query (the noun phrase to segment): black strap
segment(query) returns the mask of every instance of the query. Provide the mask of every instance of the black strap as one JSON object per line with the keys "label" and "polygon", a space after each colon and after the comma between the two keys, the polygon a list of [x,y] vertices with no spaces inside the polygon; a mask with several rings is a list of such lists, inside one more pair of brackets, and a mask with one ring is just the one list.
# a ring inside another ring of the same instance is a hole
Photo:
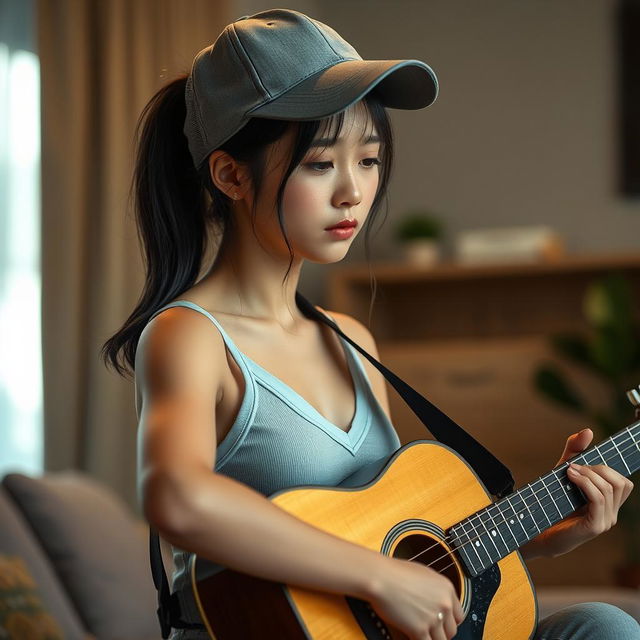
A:
{"label": "black strap", "polygon": [[161,629],[161,634],[163,639],[168,638],[172,628],[189,628],[205,630],[205,626],[200,623],[189,623],[182,620],[179,602],[176,593],[171,594],[167,578],[162,559],[159,537],[157,533],[150,528],[150,535],[149,542],[150,558],[153,581],[158,594],[158,604],[157,613]]}
{"label": "black strap", "polygon": [[[405,382],[370,355],[350,338],[327,316],[315,308],[300,292],[296,292],[296,303],[305,316],[314,318],[328,325],[364,355],[388,380],[434,437],[460,454],[474,469],[491,494],[500,498],[514,491],[514,480],[509,469],[455,422]],[[194,628],[205,629],[204,625],[197,623],[188,623],[182,620],[177,594],[171,594],[162,560],[158,535],[150,529],[150,557],[154,584],[158,592],[158,607],[157,612],[161,627],[162,638],[168,638],[171,628]]]}
{"label": "black strap", "polygon": [[437,440],[451,447],[469,462],[493,496],[502,497],[512,492],[514,487],[514,480],[509,469],[461,427],[423,396],[370,355],[350,338],[327,316],[318,310],[298,292],[296,292],[296,303],[305,315],[315,318],[328,325],[364,355],[385,377],[393,386],[425,426]]}

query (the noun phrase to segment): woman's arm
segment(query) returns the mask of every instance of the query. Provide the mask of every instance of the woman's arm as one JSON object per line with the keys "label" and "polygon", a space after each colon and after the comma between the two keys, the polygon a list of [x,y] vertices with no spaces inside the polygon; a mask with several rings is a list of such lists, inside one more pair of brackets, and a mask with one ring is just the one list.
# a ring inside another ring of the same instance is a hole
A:
{"label": "woman's arm", "polygon": [[370,599],[376,593],[378,576],[393,559],[318,529],[291,515],[248,486],[214,472],[216,447],[215,406],[220,397],[222,374],[227,365],[224,341],[206,318],[189,310],[171,309],[157,316],[143,331],[136,355],[136,382],[141,391],[142,404],[139,417],[138,464],[139,493],[145,517],[164,539],[175,545],[230,568],[267,579],[319,590]]}

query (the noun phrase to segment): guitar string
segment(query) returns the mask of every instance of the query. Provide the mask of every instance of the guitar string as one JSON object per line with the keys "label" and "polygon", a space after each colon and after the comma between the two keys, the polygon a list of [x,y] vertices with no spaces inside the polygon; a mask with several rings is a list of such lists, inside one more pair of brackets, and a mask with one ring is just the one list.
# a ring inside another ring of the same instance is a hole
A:
{"label": "guitar string", "polygon": [[[533,516],[533,514],[542,511],[544,514],[544,509],[541,509],[534,505],[527,505],[526,501],[522,497],[521,499],[527,511],[528,510],[530,515]],[[481,538],[483,534],[481,530],[480,534],[473,538],[469,538],[469,540],[462,544],[457,547],[458,550],[468,545],[473,543]],[[409,559],[409,561],[413,560],[434,547],[439,546],[439,542],[437,542],[432,545],[428,547],[415,556]],[[552,497],[553,495],[551,491],[545,485],[545,489],[540,490],[546,495],[543,498],[548,496],[552,498],[552,502],[556,503],[555,502]],[[489,514],[491,519],[496,526],[503,523],[507,521],[507,518],[499,521],[494,520],[493,516]],[[514,513],[512,514],[516,516],[526,511],[524,510],[518,512],[509,501],[509,505]],[[479,515],[475,515],[468,519],[468,520],[473,527],[474,531],[475,532],[479,531],[471,521],[472,518],[479,518]],[[435,559],[431,564],[432,564],[447,556],[447,555],[451,555],[451,551],[447,551],[444,556]],[[493,506],[499,505],[502,501],[490,505],[481,511],[488,511]],[[632,448],[638,444],[635,443],[621,450],[621,452],[627,451],[628,449]],[[485,546],[484,548],[486,554],[491,561],[491,556],[489,552]],[[452,540],[452,536],[445,536],[444,541],[449,542],[447,541]],[[518,520],[521,527],[527,536],[528,537],[526,530],[520,521]],[[551,473],[555,474],[563,468],[559,467]],[[532,485],[543,478],[541,476],[539,479],[531,483],[530,482],[528,486]],[[510,529],[509,530],[515,541],[518,542],[516,537]],[[479,553],[476,550],[476,554],[482,563],[482,560]],[[491,537],[492,543],[498,551],[498,546],[494,543]],[[486,530],[483,535],[487,535],[490,531]],[[568,466],[569,462],[565,462],[563,466]],[[480,520],[481,525],[487,524],[481,520]],[[532,490],[531,491],[533,496],[537,493]],[[505,542],[505,547],[507,547],[506,542],[503,537],[503,542]],[[503,515],[503,513],[499,508],[500,515]],[[538,501],[541,507],[544,505],[539,501]],[[565,493],[564,488],[561,487],[563,493]],[[544,506],[547,506],[552,503],[548,503]],[[556,475],[556,479],[560,482],[560,481]],[[532,537],[536,537],[537,533]],[[469,534],[465,532],[468,537]],[[532,520],[535,521],[532,516]],[[548,521],[550,519],[547,517]],[[520,545],[518,543],[518,548]],[[501,538],[502,536],[500,532]],[[572,505],[571,501],[570,502]],[[558,511],[560,514],[559,510]],[[545,515],[546,517],[546,512]],[[500,533],[499,529],[498,530]],[[484,547],[484,542],[483,545]],[[429,566],[431,565],[426,565]],[[568,496],[567,497],[568,500]]]}
{"label": "guitar string", "polygon": [[[453,553],[454,550],[446,550],[444,554],[436,558],[425,566],[429,567],[447,557],[454,558]],[[492,564],[512,553],[502,554],[498,549],[498,547],[491,538],[493,544],[500,555],[501,556],[494,561],[486,547],[483,545],[485,552]],[[433,544],[414,556],[408,559],[408,561],[414,560],[434,547],[440,546],[440,542],[438,541]],[[455,548],[460,549],[472,543],[481,537],[482,533],[475,538],[471,538],[466,542]],[[513,550],[518,548],[533,538],[531,538],[524,543],[520,543],[515,535],[510,530],[511,535],[518,545]],[[444,567],[437,570],[441,572],[456,564],[455,560],[454,560]],[[484,561],[476,550],[476,554],[482,565],[484,565]],[[532,514],[542,511],[538,508],[535,508],[529,512]],[[508,550],[508,545],[500,533],[503,540],[504,545]],[[495,523],[498,525],[506,521],[504,520]],[[526,530],[520,523],[523,530],[528,537]],[[484,531],[484,535],[488,534],[488,531]],[[472,568],[476,568],[471,561]],[[515,509],[513,514],[516,515]],[[535,538],[537,534],[532,537]]]}
{"label": "guitar string", "polygon": [[[530,487],[531,495],[535,497],[539,494],[543,494],[543,498],[549,497],[553,498],[556,493],[555,488],[552,492],[544,482],[543,478],[552,475],[555,477],[556,481],[561,482],[556,474],[568,466],[571,461],[567,461],[561,466],[553,470],[544,476],[541,476],[535,480],[529,483],[516,492],[511,496],[490,505],[489,505],[481,510],[483,512],[487,511],[493,507],[498,505],[507,500],[528,487]],[[640,445],[631,437],[631,444],[621,450],[618,448],[614,447],[609,451],[615,451],[622,453],[627,451],[630,449],[638,448],[638,452],[640,453]],[[465,518],[473,527],[477,531],[475,524],[471,521],[475,519],[480,519],[480,524],[483,525],[486,523],[481,520],[479,513]],[[531,508],[533,508],[536,512],[541,510],[534,504],[528,505],[523,497],[521,497],[522,502],[527,510],[531,513]],[[542,481],[543,487],[539,490],[534,491],[532,485]],[[509,501],[509,505],[513,511],[513,515],[525,513],[525,510],[517,511]],[[494,523],[495,524],[500,524],[506,522],[508,518],[505,518],[499,521],[494,520],[490,513],[489,515]],[[587,454],[596,453],[593,449],[576,457],[586,457]],[[561,496],[565,491],[563,486],[560,486],[561,491],[556,492]],[[604,458],[598,449],[597,453],[604,462]],[[469,540],[468,542],[473,542],[481,536]],[[500,516],[504,514],[499,508]],[[592,463],[587,460],[588,465]]]}
{"label": "guitar string", "polygon": [[[522,502],[527,510],[528,510],[530,515],[533,516],[533,514],[541,511],[546,514],[543,509],[538,508],[535,504],[529,506],[524,499],[525,498],[521,498]],[[481,530],[480,534],[473,538],[468,538],[470,539],[456,548],[460,549],[482,538],[483,533]],[[471,520],[474,519],[480,519],[480,524],[485,525],[486,523],[481,520],[479,515],[474,515],[467,519],[467,520],[472,526],[475,532],[479,531],[478,530]],[[555,504],[555,500],[553,500],[553,494],[546,485],[539,491],[545,494],[543,497],[544,498],[548,496],[551,497],[553,503]],[[415,556],[408,560],[412,560],[434,547],[440,545],[437,542],[425,549]],[[489,516],[496,527],[500,524],[506,522],[508,518],[504,518],[503,520],[497,521],[489,513]],[[509,502],[508,503],[514,513],[512,514],[516,516],[520,514],[525,513],[525,510],[517,511],[512,504]],[[620,451],[621,453],[638,446],[638,445],[634,440],[633,444],[632,444],[625,448]],[[499,502],[489,505],[481,511],[486,511],[487,513],[490,508],[494,506],[498,506],[503,501],[499,501]],[[529,487],[540,480],[542,480],[542,476],[536,480],[523,487],[523,489],[529,486]],[[561,471],[563,467],[559,467],[550,473],[554,475],[559,471]],[[445,536],[444,541],[448,542],[453,539],[452,536]],[[449,551],[446,555],[436,559],[432,562],[436,562],[447,555],[451,555]],[[509,530],[513,538],[517,543],[517,537],[512,533],[510,528]],[[519,519],[518,521],[521,527],[525,533],[527,533]],[[485,546],[485,551],[490,560],[491,556]],[[530,488],[531,494],[535,496],[537,492],[536,492],[531,489]],[[502,509],[497,508],[501,515],[503,515]],[[476,554],[481,561],[480,555],[476,550]],[[563,487],[561,487],[562,493],[566,493]],[[563,464],[564,467],[568,466],[569,462]],[[493,543],[497,551],[497,547],[491,538],[492,542]],[[541,507],[543,506],[540,500],[538,501]],[[559,478],[558,479],[556,475],[556,480],[559,482],[561,482]],[[552,504],[549,501],[545,506]],[[485,535],[489,533],[488,529],[484,534]],[[506,497],[504,501],[508,501]],[[468,537],[470,535],[465,532]],[[592,451],[587,452],[592,454]],[[569,499],[567,494],[566,496],[568,500]],[[559,511],[556,505],[556,508],[560,514]],[[535,525],[535,520],[532,519]],[[505,540],[505,547],[507,546]],[[536,534],[532,537],[534,537],[538,534]],[[572,504],[570,500],[568,501]],[[550,519],[547,517],[548,521]],[[544,486],[544,480],[543,483]]]}
{"label": "guitar string", "polygon": [[[544,485],[543,476],[541,476],[530,483],[518,491],[521,491],[527,487],[530,487],[537,482],[542,480],[544,487],[539,491],[535,491],[531,488],[530,490],[532,495],[536,496],[538,492],[543,494],[542,498],[550,497],[552,501],[543,506],[547,506],[554,502],[555,505],[555,501],[553,498],[555,491],[550,491],[548,487]],[[622,449],[614,445],[610,451],[615,451],[621,454],[631,449],[638,448],[640,453],[640,448],[638,444],[631,433],[631,429],[635,428],[640,425],[635,425],[629,428],[628,432],[624,432],[624,431],[616,435],[623,435],[624,433],[628,433],[630,437],[631,443],[630,445],[625,447]],[[529,512],[532,517],[534,513],[542,511],[546,515],[543,508],[542,509],[535,505],[527,505],[526,501],[523,496],[521,499],[525,507]],[[596,451],[604,463],[604,458],[600,452],[601,451],[597,448],[601,445],[597,445],[590,450],[577,456],[573,459],[584,457],[586,457],[587,454],[596,453]],[[468,540],[455,548],[461,549],[470,544],[473,544],[475,541],[480,540],[483,534],[481,531],[477,536]],[[562,464],[562,466],[555,469],[546,475],[554,475],[559,483],[563,482],[556,476],[557,472],[561,471],[565,468],[569,466],[570,462],[568,461]],[[480,519],[480,524],[485,525],[486,523],[481,520],[479,514],[476,514],[466,519],[474,529],[474,533],[479,532],[475,525],[472,521],[474,519]],[[436,542],[411,558],[407,559],[410,561],[414,560],[431,549],[435,547],[440,546],[440,542]],[[525,510],[517,511],[512,504],[508,502],[509,496],[503,500],[507,501],[513,512],[513,515],[517,516],[521,514],[525,513]],[[496,529],[501,524],[507,522],[508,518],[497,521],[489,514],[488,514],[494,524]],[[425,566],[430,566],[435,563],[444,558],[452,555],[451,551],[447,551],[444,555],[439,557],[434,560],[428,565]],[[502,503],[502,499],[501,501],[489,505],[480,511],[485,511],[488,513],[488,511],[491,507],[496,506]],[[560,494],[564,493],[566,497],[569,501],[572,504],[563,486],[561,486],[559,491],[556,493]],[[452,535],[445,536],[443,541],[448,542],[452,542],[454,538]],[[524,532],[528,533],[522,524],[519,519],[518,521]],[[514,540],[518,542],[517,538],[511,531],[511,529],[509,529]],[[491,556],[485,546],[485,551],[490,560]],[[501,515],[504,515],[501,509],[497,508]],[[543,503],[539,500],[538,500],[541,508]],[[492,538],[490,538],[497,550],[497,545],[494,544]],[[476,552],[476,554],[481,561],[480,555]],[[489,533],[488,530],[484,532],[485,535]],[[556,505],[556,509],[560,514],[560,512]],[[506,542],[503,537],[503,539],[506,548]],[[446,569],[447,568],[452,565],[447,565]],[[532,537],[536,537],[537,533]],[[460,540],[459,539],[456,535],[456,539]],[[587,463],[590,464],[589,462],[587,459]],[[518,547],[520,546],[518,543]]]}
{"label": "guitar string", "polygon": [[[446,553],[438,558],[437,558],[425,566],[429,567],[441,560],[448,557],[452,558],[452,561],[447,565],[436,570],[440,573],[444,573],[443,572],[451,567],[456,565],[455,557],[453,555],[452,551],[447,551]],[[629,450],[629,449],[638,448],[638,449],[640,453],[640,447],[636,441],[635,441],[634,437],[631,433],[631,428],[634,428],[638,425],[634,425],[634,427],[629,427],[629,432],[631,443],[629,446],[622,449],[619,449],[615,444],[613,448],[615,449],[621,454]],[[418,557],[424,553],[428,550],[433,548],[435,546],[439,546],[439,542],[437,542],[426,549],[412,557],[408,559],[409,561],[413,560]],[[578,457],[581,457],[586,456],[587,453],[590,453],[594,450],[592,449]],[[471,540],[469,540],[469,542],[462,545],[458,548],[460,548],[473,541]],[[485,547],[485,551],[489,557],[491,561],[491,557]],[[561,469],[561,467],[558,467],[558,469],[551,472],[555,474],[555,472]],[[515,537],[512,532],[512,536],[516,542],[518,542],[516,537]],[[565,462],[563,466],[568,466],[569,462]],[[537,480],[533,482],[535,482],[542,479],[542,477],[541,477]],[[496,524],[501,524],[499,523],[504,522],[507,520],[504,520]],[[527,507],[526,502],[525,502],[523,498],[523,502]],[[523,526],[522,528],[525,532],[526,534],[526,531]],[[597,450],[598,444],[597,446],[593,448]],[[499,501],[498,503],[494,503],[495,505],[499,505]],[[541,510],[536,508],[536,512]],[[494,542],[494,546],[496,546],[496,550],[497,550],[497,546]],[[477,554],[479,559],[481,559],[479,554]],[[518,515],[514,511],[514,515]],[[621,434],[616,434],[618,435],[622,435],[623,431]],[[530,485],[534,483],[532,482],[533,483],[529,483]],[[548,493],[551,495],[551,492]],[[518,544],[519,548],[520,544]],[[503,556],[503,558],[505,557],[507,556]],[[530,513],[532,513],[531,510]],[[625,465],[626,467],[626,462]],[[475,525],[474,528],[475,530]],[[479,535],[478,538],[480,537]],[[536,537],[535,535],[534,538]],[[503,540],[504,542],[504,537]],[[506,542],[505,545],[506,547]]]}

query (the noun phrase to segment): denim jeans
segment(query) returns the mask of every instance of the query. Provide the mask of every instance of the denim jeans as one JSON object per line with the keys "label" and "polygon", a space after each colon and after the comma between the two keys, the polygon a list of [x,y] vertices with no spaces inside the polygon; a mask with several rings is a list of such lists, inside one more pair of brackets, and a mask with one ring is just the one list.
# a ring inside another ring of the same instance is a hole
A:
{"label": "denim jeans", "polygon": [[588,602],[568,606],[540,620],[534,639],[543,640],[640,640],[640,624],[631,616],[617,607],[610,604],[598,602]]}

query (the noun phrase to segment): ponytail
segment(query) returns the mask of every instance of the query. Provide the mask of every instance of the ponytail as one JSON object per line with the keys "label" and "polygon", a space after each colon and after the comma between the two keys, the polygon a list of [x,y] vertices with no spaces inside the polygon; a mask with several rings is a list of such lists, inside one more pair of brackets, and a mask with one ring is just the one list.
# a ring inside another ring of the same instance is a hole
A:
{"label": "ponytail", "polygon": [[[208,161],[202,164],[200,172],[196,170],[183,132],[186,110],[184,95],[187,75],[183,74],[161,88],[143,109],[134,134],[138,142],[132,187],[135,197],[135,214],[138,237],[143,247],[146,269],[144,288],[137,305],[124,324],[103,346],[101,353],[106,365],[110,365],[122,376],[135,370],[135,355],[140,335],[150,318],[157,310],[196,284],[206,250],[210,227],[215,225],[223,243],[233,228],[232,200],[212,182]],[[288,277],[293,260],[293,254],[284,229],[282,201],[286,181],[308,150],[318,130],[334,129],[334,139],[338,136],[344,120],[344,113],[338,113],[323,119],[293,122],[277,119],[251,118],[248,123],[219,147],[248,168],[253,194],[252,225],[255,221],[257,200],[264,182],[266,149],[293,126],[297,130],[290,159],[277,195],[277,220],[290,252],[290,264],[284,279]],[[369,234],[387,189],[393,161],[393,137],[387,111],[372,90],[362,100],[382,139],[383,156],[379,186],[366,222],[365,247],[369,263]]]}
{"label": "ponytail", "polygon": [[[211,218],[210,178],[204,181],[195,168],[183,131],[186,112],[184,93],[187,75],[183,74],[159,89],[142,111],[135,130],[135,137],[138,141],[132,187],[135,204],[135,219],[139,240],[143,248],[146,270],[144,287],[137,305],[120,330],[103,344],[101,353],[106,365],[110,365],[121,375],[125,376],[127,367],[133,372],[139,336],[151,315],[158,309],[195,283],[199,273],[206,245],[207,218]],[[218,211],[224,211],[227,202],[218,202]],[[206,163],[202,171],[209,177],[209,169]],[[124,359],[123,364],[117,359],[120,350]]]}

